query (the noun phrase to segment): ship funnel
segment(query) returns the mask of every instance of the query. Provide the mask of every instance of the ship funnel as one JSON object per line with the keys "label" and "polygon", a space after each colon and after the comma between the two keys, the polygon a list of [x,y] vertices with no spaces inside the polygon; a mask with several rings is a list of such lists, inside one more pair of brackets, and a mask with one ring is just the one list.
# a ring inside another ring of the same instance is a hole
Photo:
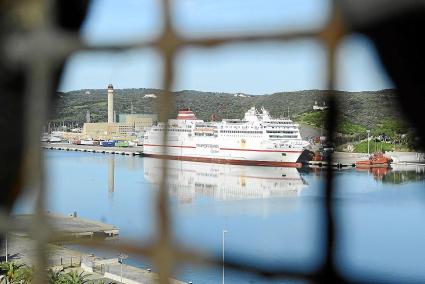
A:
{"label": "ship funnel", "polygon": [[189,109],[182,109],[184,110],[180,110],[178,113],[177,119],[182,120],[195,120],[197,119],[194,113]]}

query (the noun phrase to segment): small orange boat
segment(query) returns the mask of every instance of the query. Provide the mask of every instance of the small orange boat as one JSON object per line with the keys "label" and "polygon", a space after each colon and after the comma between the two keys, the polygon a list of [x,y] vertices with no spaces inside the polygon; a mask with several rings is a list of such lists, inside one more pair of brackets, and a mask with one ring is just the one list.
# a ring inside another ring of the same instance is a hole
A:
{"label": "small orange boat", "polygon": [[361,168],[389,168],[392,161],[392,159],[387,157],[383,154],[383,153],[379,152],[371,155],[368,160],[360,160],[355,162],[356,167]]}

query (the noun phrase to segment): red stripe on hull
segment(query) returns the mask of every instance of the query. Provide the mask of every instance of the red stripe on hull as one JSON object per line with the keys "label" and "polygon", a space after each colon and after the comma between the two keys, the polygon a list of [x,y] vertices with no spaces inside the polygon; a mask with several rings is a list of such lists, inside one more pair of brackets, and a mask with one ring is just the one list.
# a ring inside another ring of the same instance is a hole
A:
{"label": "red stripe on hull", "polygon": [[264,166],[281,167],[294,167],[298,168],[302,166],[302,163],[292,162],[281,162],[263,161],[245,160],[227,159],[205,158],[200,157],[182,156],[161,155],[157,154],[143,154],[144,157],[150,157],[162,159],[176,160],[189,161],[209,163],[225,164],[240,165]]}
{"label": "red stripe on hull", "polygon": [[[288,150],[264,150],[252,149],[232,148],[220,148],[220,150],[224,150],[241,151],[261,152],[270,152],[289,153],[301,153],[304,151]],[[197,148],[194,146],[186,146],[182,145],[182,146],[173,145],[169,145],[151,144],[144,144],[144,146],[158,147],[162,147],[167,146],[165,147],[182,148]]]}
{"label": "red stripe on hull", "polygon": [[220,150],[226,150],[241,151],[245,151],[262,152],[273,152],[290,153],[301,153],[304,151],[283,150],[266,150],[248,149],[230,148],[220,148]]}
{"label": "red stripe on hull", "polygon": [[177,148],[197,148],[194,146],[179,146],[169,145],[165,145],[149,144],[144,144],[144,146],[160,147],[164,147],[164,146],[168,147]]}
{"label": "red stripe on hull", "polygon": [[181,114],[194,114],[193,111],[182,111],[182,110],[177,113]]}

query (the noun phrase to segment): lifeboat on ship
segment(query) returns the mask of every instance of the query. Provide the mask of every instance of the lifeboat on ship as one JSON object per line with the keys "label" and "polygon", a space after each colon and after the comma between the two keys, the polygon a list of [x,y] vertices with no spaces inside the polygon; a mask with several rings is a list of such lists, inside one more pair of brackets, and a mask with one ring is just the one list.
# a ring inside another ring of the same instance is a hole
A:
{"label": "lifeboat on ship", "polygon": [[355,165],[356,165],[357,168],[389,168],[392,161],[392,159],[387,157],[383,154],[383,153],[380,152],[372,154],[367,160],[362,160],[356,161]]}

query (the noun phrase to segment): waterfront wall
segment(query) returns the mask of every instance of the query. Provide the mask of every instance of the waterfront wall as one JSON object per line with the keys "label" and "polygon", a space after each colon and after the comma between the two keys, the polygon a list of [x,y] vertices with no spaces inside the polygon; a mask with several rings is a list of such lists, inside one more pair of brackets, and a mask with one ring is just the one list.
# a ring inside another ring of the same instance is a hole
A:
{"label": "waterfront wall", "polygon": [[386,152],[386,155],[390,156],[393,160],[394,163],[425,163],[425,153],[413,152],[397,152],[391,151],[393,152]]}
{"label": "waterfront wall", "polygon": [[123,276],[122,280],[120,275],[116,275],[108,272],[105,272],[104,277],[121,283],[128,284],[142,284],[142,282],[139,282],[134,280],[128,279],[124,277]]}

